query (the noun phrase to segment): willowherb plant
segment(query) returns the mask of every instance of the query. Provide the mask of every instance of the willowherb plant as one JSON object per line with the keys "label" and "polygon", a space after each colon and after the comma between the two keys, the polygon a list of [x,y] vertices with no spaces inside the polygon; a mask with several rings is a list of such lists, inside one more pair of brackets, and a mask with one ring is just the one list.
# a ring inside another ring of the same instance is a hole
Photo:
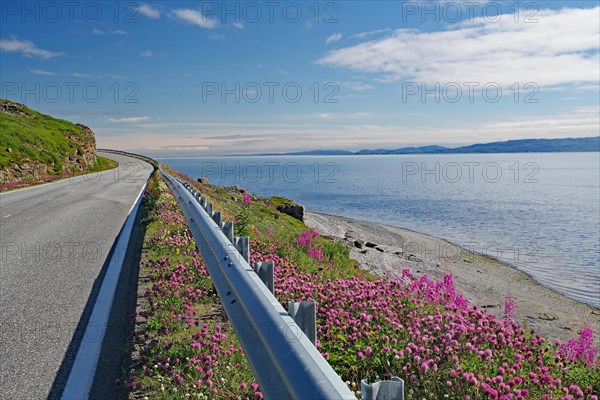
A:
{"label": "willowherb plant", "polygon": [[235,225],[235,232],[237,236],[248,236],[250,232],[250,226],[249,228],[250,218],[250,212],[249,208],[251,207],[251,198],[248,194],[244,194],[242,200],[242,210],[236,215],[234,219]]}
{"label": "willowherb plant", "polygon": [[594,366],[599,363],[598,357],[599,349],[594,347],[593,342],[594,335],[592,329],[587,326],[580,330],[579,339],[572,339],[567,342],[560,345],[559,350],[560,355],[572,361],[584,361],[589,366]]}
{"label": "willowherb plant", "polygon": [[297,239],[297,240],[299,247],[309,247],[313,244],[315,237],[316,239],[319,235],[313,228],[302,233]]}
{"label": "willowherb plant", "polygon": [[512,297],[508,297],[505,299],[504,310],[504,320],[507,321],[513,321],[515,317],[515,311],[516,307],[515,305],[515,301]]}

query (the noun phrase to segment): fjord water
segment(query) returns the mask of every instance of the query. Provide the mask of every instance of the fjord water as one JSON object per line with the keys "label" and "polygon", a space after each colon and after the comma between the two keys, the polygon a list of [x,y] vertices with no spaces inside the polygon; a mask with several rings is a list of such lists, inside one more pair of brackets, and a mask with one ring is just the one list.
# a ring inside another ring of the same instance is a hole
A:
{"label": "fjord water", "polygon": [[443,238],[471,250],[495,257],[522,270],[544,285],[575,299],[600,308],[600,153],[529,153],[523,154],[407,155],[372,156],[286,156],[199,158],[166,158],[161,161],[194,178],[205,176],[212,183],[220,185],[238,185],[260,195],[289,197],[304,205],[311,211],[333,214],[401,227]]}

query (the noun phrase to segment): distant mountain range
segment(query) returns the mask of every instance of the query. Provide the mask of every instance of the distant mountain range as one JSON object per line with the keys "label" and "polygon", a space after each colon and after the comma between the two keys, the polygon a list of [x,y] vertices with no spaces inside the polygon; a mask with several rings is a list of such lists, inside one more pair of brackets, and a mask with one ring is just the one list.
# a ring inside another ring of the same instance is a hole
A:
{"label": "distant mountain range", "polygon": [[355,152],[343,150],[315,150],[273,154],[259,154],[262,155],[379,155],[402,154],[456,154],[479,153],[517,153],[540,152],[600,152],[600,136],[593,137],[550,139],[531,139],[513,140],[480,144],[476,144],[455,148],[451,148],[434,145],[418,147],[410,147],[395,149],[365,149]]}

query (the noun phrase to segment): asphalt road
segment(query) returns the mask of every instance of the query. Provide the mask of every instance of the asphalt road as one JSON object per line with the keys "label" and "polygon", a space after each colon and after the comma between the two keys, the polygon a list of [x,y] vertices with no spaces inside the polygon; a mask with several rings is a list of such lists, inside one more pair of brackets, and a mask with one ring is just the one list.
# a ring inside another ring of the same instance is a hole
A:
{"label": "asphalt road", "polygon": [[0,399],[45,399],[60,386],[75,351],[73,344],[84,329],[85,315],[93,305],[93,295],[101,281],[103,268],[113,244],[129,212],[152,170],[150,165],[140,160],[119,155],[98,153],[120,162],[117,169],[0,194]]}

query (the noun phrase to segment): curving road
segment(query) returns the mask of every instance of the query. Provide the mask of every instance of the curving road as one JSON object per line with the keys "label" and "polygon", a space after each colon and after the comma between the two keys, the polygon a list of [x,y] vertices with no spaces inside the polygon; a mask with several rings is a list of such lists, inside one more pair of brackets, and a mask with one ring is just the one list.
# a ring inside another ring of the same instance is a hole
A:
{"label": "curving road", "polygon": [[153,169],[150,165],[140,160],[115,154],[99,153],[118,162],[120,168],[0,194],[0,399],[46,399],[61,388],[65,367],[72,359],[74,337],[81,334],[84,311],[94,304],[87,304],[95,290],[110,250],[134,203]]}

